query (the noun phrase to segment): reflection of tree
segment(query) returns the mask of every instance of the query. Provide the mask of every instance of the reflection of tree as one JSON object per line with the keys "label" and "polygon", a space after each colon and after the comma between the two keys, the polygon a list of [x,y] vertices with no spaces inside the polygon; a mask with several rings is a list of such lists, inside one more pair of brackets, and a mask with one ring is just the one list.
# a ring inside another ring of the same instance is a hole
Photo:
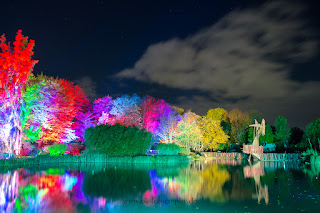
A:
{"label": "reflection of tree", "polygon": [[314,166],[309,167],[311,168],[305,168],[303,169],[304,173],[305,173],[309,176],[310,180],[311,186],[317,190],[320,190],[320,183],[319,179],[320,173],[320,167]]}
{"label": "reflection of tree", "polygon": [[230,175],[228,171],[225,169],[219,168],[219,166],[214,164],[207,168],[203,171],[202,172],[203,184],[201,194],[202,198],[209,199],[210,201],[217,202],[225,202],[227,199],[227,194],[226,190],[224,193],[222,186],[223,187],[226,182],[230,179]]}
{"label": "reflection of tree", "polygon": [[160,177],[154,172],[150,173],[151,180],[152,190],[149,190],[145,193],[143,198],[147,200],[155,199],[162,195],[168,196],[173,199],[179,199],[184,200],[189,202],[194,201],[201,198],[208,199],[215,202],[225,202],[227,199],[227,192],[224,192],[222,188],[226,182],[230,179],[230,175],[228,171],[214,164],[207,167],[203,170],[200,171],[196,169],[192,168],[183,169],[179,171],[179,176],[175,177]]}
{"label": "reflection of tree", "polygon": [[10,172],[5,173],[7,174],[1,174],[0,177],[0,211],[3,212],[12,212],[18,195],[19,177],[17,176],[19,176],[17,171],[16,171],[12,173]]}
{"label": "reflection of tree", "polygon": [[[46,171],[36,172],[32,172],[22,169],[20,169],[14,172],[8,172],[0,175],[0,212],[75,212],[79,209],[95,212],[99,212],[102,210],[109,210],[121,204],[119,201],[109,200],[103,197],[91,197],[84,194],[82,190],[83,174],[80,172],[75,172],[71,170],[66,171],[61,169],[50,169]],[[148,180],[143,179],[140,181],[145,181],[148,185]],[[95,183],[99,185],[100,183]]]}
{"label": "reflection of tree", "polygon": [[135,196],[142,193],[151,188],[150,183],[150,178],[147,170],[123,169],[119,169],[107,168],[104,172],[100,172],[91,174],[89,173],[85,174],[83,182],[83,189],[84,193],[93,197],[97,197],[101,196],[114,199],[122,199],[129,196]]}
{"label": "reflection of tree", "polygon": [[177,184],[180,186],[179,191],[179,193],[180,199],[188,201],[195,200],[199,197],[201,193],[202,187],[204,181],[202,175],[198,172],[200,171],[194,170],[189,168],[189,169],[184,170],[180,171],[180,175],[176,179]]}
{"label": "reflection of tree", "polygon": [[279,191],[281,194],[282,195],[287,196],[291,195],[291,186],[293,178],[290,172],[285,172],[285,171],[281,169],[277,169],[275,173],[275,177],[277,177],[277,181],[279,185]]}
{"label": "reflection of tree", "polygon": [[233,172],[231,176],[232,184],[232,188],[231,193],[230,195],[232,200],[237,200],[242,201],[249,197],[251,197],[253,192],[253,188],[252,183],[251,181],[244,178],[244,176],[241,171],[236,171],[238,172]]}

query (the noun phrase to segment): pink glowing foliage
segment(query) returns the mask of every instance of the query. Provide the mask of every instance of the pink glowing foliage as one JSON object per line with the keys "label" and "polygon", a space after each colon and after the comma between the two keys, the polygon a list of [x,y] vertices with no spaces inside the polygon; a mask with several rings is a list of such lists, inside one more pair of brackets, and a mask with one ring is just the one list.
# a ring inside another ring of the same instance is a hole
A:
{"label": "pink glowing foliage", "polygon": [[170,108],[168,104],[163,100],[162,99],[158,100],[153,97],[149,96],[147,96],[142,100],[141,107],[142,116],[143,128],[144,128],[148,131],[153,133],[153,135],[157,135],[157,131],[159,130],[160,120],[162,115],[166,113],[167,113]]}

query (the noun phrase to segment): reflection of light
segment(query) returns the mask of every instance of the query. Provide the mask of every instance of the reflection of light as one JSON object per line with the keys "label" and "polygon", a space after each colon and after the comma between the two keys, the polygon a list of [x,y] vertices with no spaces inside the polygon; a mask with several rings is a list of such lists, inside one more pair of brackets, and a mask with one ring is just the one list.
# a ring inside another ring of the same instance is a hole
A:
{"label": "reflection of light", "polygon": [[[18,170],[13,173],[9,172],[5,174],[0,174],[0,212],[73,212],[77,210],[77,205],[81,204],[86,205],[91,209],[91,212],[105,212],[106,210],[110,211],[121,206],[122,202],[118,200],[113,200],[106,197],[92,197],[84,194],[82,190],[83,176],[82,172],[76,172],[70,171],[66,172],[62,171],[62,175],[57,174],[52,174],[48,175],[49,171],[33,173],[26,170]],[[61,174],[61,170],[58,171]],[[24,175],[19,175],[21,173]]]}
{"label": "reflection of light", "polygon": [[0,208],[1,212],[12,212],[15,204],[16,199],[18,195],[19,178],[17,177],[19,176],[17,171],[15,171],[12,175],[11,171],[6,174],[0,176],[1,183],[0,188]]}
{"label": "reflection of light", "polygon": [[260,180],[261,175],[262,176],[264,176],[264,166],[262,165],[262,161],[251,166],[248,166],[244,167],[244,174],[245,178],[254,178],[255,183],[256,193],[253,197],[254,198],[258,199],[258,203],[260,203],[263,198],[264,198],[266,204],[270,203],[269,202],[268,186],[264,185],[263,187]]}
{"label": "reflection of light", "polygon": [[67,191],[72,190],[73,187],[77,182],[78,181],[76,177],[71,176],[68,174],[66,174],[62,176],[62,180],[64,181],[64,188],[63,186],[64,191]]}

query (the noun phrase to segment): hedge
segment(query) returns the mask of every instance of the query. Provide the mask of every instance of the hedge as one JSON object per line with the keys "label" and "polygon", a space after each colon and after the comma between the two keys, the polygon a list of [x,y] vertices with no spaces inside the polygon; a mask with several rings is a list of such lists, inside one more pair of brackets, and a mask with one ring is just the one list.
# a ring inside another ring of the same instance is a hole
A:
{"label": "hedge", "polygon": [[158,143],[156,148],[158,153],[158,155],[178,155],[180,152],[180,147],[177,145],[173,143],[169,144],[162,143]]}
{"label": "hedge", "polygon": [[142,131],[137,127],[127,127],[117,124],[112,126],[107,124],[108,125],[101,125],[87,129],[85,133],[85,144],[87,148],[89,153],[92,152],[104,153],[110,156],[126,156],[145,155],[150,146],[152,137],[152,134],[143,129]]}

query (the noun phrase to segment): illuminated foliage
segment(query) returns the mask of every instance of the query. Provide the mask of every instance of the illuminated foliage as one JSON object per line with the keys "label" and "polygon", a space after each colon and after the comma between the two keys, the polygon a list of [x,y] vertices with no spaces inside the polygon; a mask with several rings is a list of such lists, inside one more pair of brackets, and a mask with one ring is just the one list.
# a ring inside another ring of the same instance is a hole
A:
{"label": "illuminated foliage", "polygon": [[250,119],[247,113],[245,113],[238,109],[234,109],[230,111],[228,115],[230,119],[231,127],[231,131],[230,138],[231,142],[235,143],[239,143],[241,145],[247,142],[248,132],[249,127],[250,123]]}
{"label": "illuminated foliage", "polygon": [[262,113],[260,111],[256,110],[251,110],[248,112],[249,120],[250,118],[250,122],[252,125],[255,121],[256,119],[258,123],[261,123],[263,118]]}
{"label": "illuminated foliage", "polygon": [[[41,148],[43,144],[78,142],[80,145],[84,138],[84,134],[87,129],[107,124],[112,125],[119,124],[126,127],[130,127],[151,133],[153,142],[161,142],[169,144],[175,143],[182,147],[198,151],[202,151],[204,147],[216,150],[222,145],[227,144],[230,137],[230,142],[242,144],[248,141],[248,132],[249,126],[254,119],[261,120],[262,116],[260,112],[256,110],[245,113],[236,108],[229,113],[222,108],[210,109],[203,118],[190,111],[185,112],[182,108],[171,106],[163,100],[148,96],[141,99],[138,95],[124,95],[115,99],[108,96],[96,100],[91,105],[80,87],[64,79],[50,77],[43,75],[35,76],[31,73],[37,61],[32,59],[34,42],[23,35],[19,29],[12,47],[7,42],[5,36],[1,36],[0,43],[0,154],[6,154],[10,157],[15,156],[24,156],[31,152],[34,145]],[[285,118],[279,115],[275,123],[275,132],[273,136],[270,125],[266,125],[266,135],[260,137],[260,141],[271,143],[275,141],[280,147],[286,144],[290,137],[291,133]],[[307,126],[305,141],[309,137],[314,146],[319,137],[318,131],[319,127],[317,119]],[[249,132],[249,139],[253,135]]]}
{"label": "illuminated foliage", "polygon": [[180,151],[180,150],[179,146],[173,143],[169,144],[163,143],[158,143],[157,145],[157,149],[158,155],[178,155]]}
{"label": "illuminated foliage", "polygon": [[37,61],[31,59],[33,52],[34,41],[32,40],[28,41],[28,38],[22,35],[22,31],[19,30],[13,43],[13,47],[6,43],[6,39],[4,35],[1,36],[0,41],[0,46],[1,50],[0,55],[0,104],[1,118],[0,135],[2,136],[0,140],[2,149],[3,152],[8,153],[10,158],[14,154],[19,154],[21,149],[22,141],[22,135],[20,115],[21,101],[21,91],[23,91],[29,76],[33,70],[33,68]]}
{"label": "illuminated foliage", "polygon": [[140,103],[141,101],[139,96],[135,94],[131,97],[127,95],[126,95],[119,97],[114,100],[113,99],[112,106],[110,112],[110,114],[114,116],[117,124],[118,123],[119,123],[125,126],[134,126],[132,125],[139,127],[141,126],[141,116]]}
{"label": "illuminated foliage", "polygon": [[105,96],[105,97],[94,100],[94,102],[92,108],[92,112],[95,120],[98,121],[99,119],[103,114],[104,113],[109,113],[112,105],[112,98],[109,96]]}
{"label": "illuminated foliage", "polygon": [[33,71],[33,68],[37,61],[30,59],[33,54],[34,40],[28,41],[28,37],[23,36],[21,30],[19,30],[13,43],[13,48],[11,48],[9,44],[6,43],[6,39],[4,35],[1,36],[0,41],[0,46],[1,50],[0,57],[0,100],[2,101],[6,100],[12,103],[18,101],[21,96],[21,91],[26,83],[28,79],[29,74]]}
{"label": "illuminated foliage", "polygon": [[[262,143],[274,143],[274,136],[271,126],[268,124],[266,124],[265,129],[265,135],[260,135],[259,140],[259,144],[262,145],[264,144]],[[255,130],[251,129],[251,131],[249,128],[248,137],[248,142],[250,145],[253,141],[253,131]]]}
{"label": "illuminated foliage", "polygon": [[208,118],[219,121],[226,120],[226,119],[228,115],[227,111],[225,109],[221,108],[214,108],[216,109],[212,109],[208,110],[208,111],[205,117]]}
{"label": "illuminated foliage", "polygon": [[307,142],[307,140],[310,139],[310,141],[314,149],[316,149],[320,150],[320,145],[318,140],[320,140],[320,118],[319,118],[310,122],[306,127],[305,132],[304,139],[303,139],[306,144]]}
{"label": "illuminated foliage", "polygon": [[165,143],[176,143],[177,141],[178,128],[178,124],[181,119],[179,112],[174,109],[170,108],[170,107],[167,103],[164,107],[163,113],[162,114],[160,118],[160,122],[158,131],[157,132],[157,136],[161,139],[159,140]]}
{"label": "illuminated foliage", "polygon": [[152,134],[143,130],[141,130],[135,126],[131,127],[126,127],[119,124],[113,125],[112,126],[107,124],[108,125],[101,125],[87,129],[85,133],[85,144],[87,147],[89,152],[91,151],[95,152],[104,153],[110,156],[128,156],[141,155],[145,155],[150,146]]}
{"label": "illuminated foliage", "polygon": [[188,149],[191,148],[197,151],[201,151],[203,149],[204,145],[202,142],[202,133],[201,131],[199,122],[201,117],[190,111],[187,111],[182,117],[181,121],[178,124],[178,133],[177,140],[178,138],[178,143],[180,146]]}
{"label": "illuminated foliage", "polygon": [[23,93],[24,107],[22,108],[23,114],[23,126],[26,137],[26,139],[32,141],[37,140],[61,142],[68,142],[83,138],[84,128],[90,125],[90,114],[86,114],[87,105],[89,104],[80,87],[63,79],[49,77],[42,75],[35,77],[31,76],[26,88],[24,95]]}
{"label": "illuminated foliage", "polygon": [[[78,111],[75,117],[75,121],[76,120],[73,124],[73,127],[72,127],[75,131],[75,141],[78,138],[82,141],[84,141],[84,134],[86,129],[94,126],[94,122],[93,113],[89,111],[84,111],[80,110],[82,111]],[[74,140],[68,140],[70,141],[74,141]]]}
{"label": "illuminated foliage", "polygon": [[202,140],[206,147],[215,151],[217,151],[223,144],[227,144],[229,137],[230,136],[226,135],[222,128],[220,124],[220,121],[215,119],[209,118],[206,116],[201,119],[201,126],[200,124],[202,134],[203,136]]}
{"label": "illuminated foliage", "polygon": [[276,118],[275,125],[275,132],[274,137],[275,135],[275,140],[277,147],[282,147],[286,146],[290,137],[291,133],[289,126],[288,128],[287,118],[286,120],[283,116],[279,116]]}
{"label": "illuminated foliage", "polygon": [[158,100],[153,97],[149,96],[145,96],[141,103],[142,123],[144,128],[148,131],[153,133],[155,136],[159,127],[160,119],[160,118],[164,111],[167,107],[165,101],[163,100]]}
{"label": "illuminated foliage", "polygon": [[64,144],[58,143],[56,143],[47,148],[47,152],[49,152],[51,156],[54,156],[61,155],[66,152],[68,146]]}
{"label": "illuminated foliage", "polygon": [[180,115],[183,115],[185,112],[186,111],[182,108],[175,106],[172,105],[171,108],[174,110],[178,111]]}

